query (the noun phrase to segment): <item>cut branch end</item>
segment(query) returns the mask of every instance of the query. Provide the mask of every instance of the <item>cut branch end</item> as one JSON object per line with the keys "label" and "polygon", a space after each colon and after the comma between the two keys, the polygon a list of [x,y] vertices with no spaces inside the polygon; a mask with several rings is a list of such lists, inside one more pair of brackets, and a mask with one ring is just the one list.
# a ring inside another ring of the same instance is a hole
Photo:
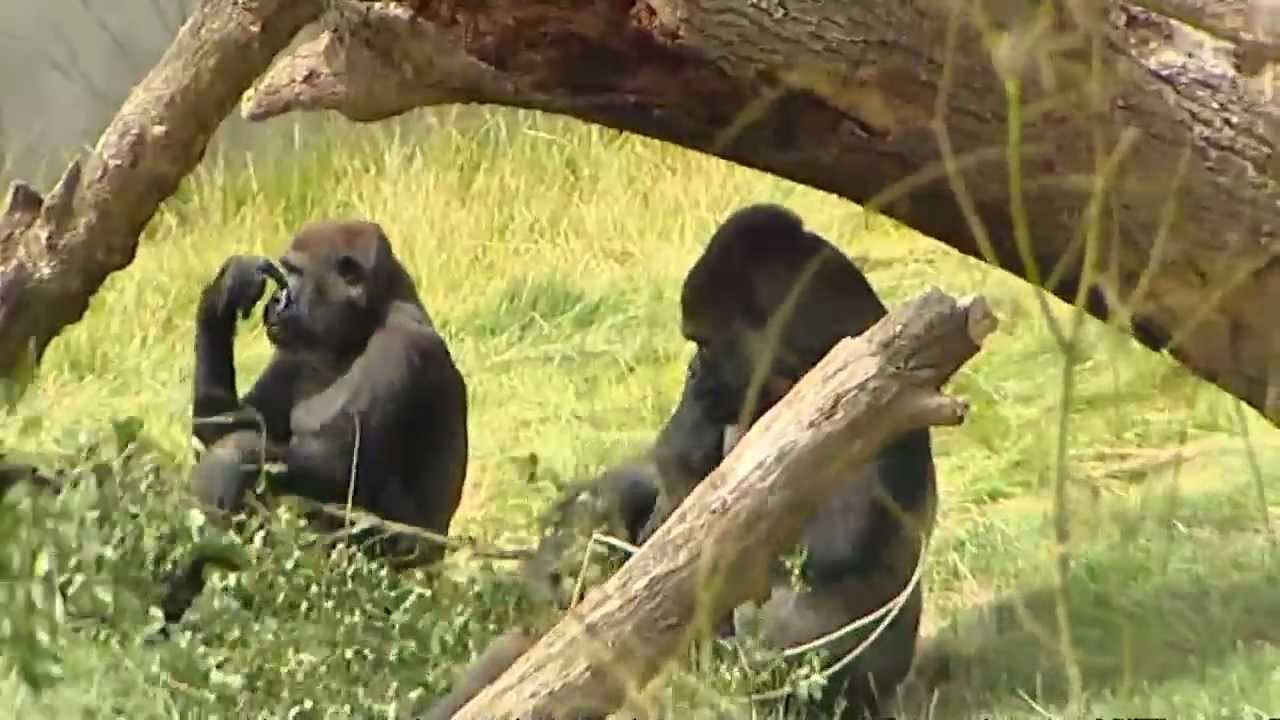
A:
{"label": "cut branch end", "polygon": [[66,227],[71,217],[75,199],[81,184],[82,168],[82,158],[76,157],[69,165],[49,195],[40,213],[42,221],[52,230],[56,233],[62,232]]}
{"label": "cut branch end", "polygon": [[39,192],[24,181],[19,180],[11,183],[7,196],[4,216],[29,216],[33,218],[38,214],[43,204],[43,199]]}
{"label": "cut branch end", "polygon": [[242,102],[241,115],[254,122],[295,111],[333,110],[352,120],[366,122],[385,119],[417,108],[451,103],[492,102],[519,105],[536,105],[537,94],[517,92],[512,78],[470,54],[445,31],[419,17],[405,4],[393,2],[358,2],[354,0],[331,0],[325,31],[275,62]]}
{"label": "cut branch end", "polygon": [[905,409],[914,426],[958,426],[963,424],[969,410],[968,402],[934,392],[922,392],[909,400]]}
{"label": "cut branch end", "polygon": [[981,296],[968,295],[958,299],[958,305],[967,315],[967,330],[970,340],[979,347],[985,339],[997,329],[998,321],[987,301]]}

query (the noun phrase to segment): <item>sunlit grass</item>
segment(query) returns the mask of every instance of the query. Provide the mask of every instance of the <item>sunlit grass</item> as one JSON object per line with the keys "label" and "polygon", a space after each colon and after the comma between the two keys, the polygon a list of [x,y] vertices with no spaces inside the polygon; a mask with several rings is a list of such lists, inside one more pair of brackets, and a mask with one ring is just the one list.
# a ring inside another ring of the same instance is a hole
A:
{"label": "sunlit grass", "polygon": [[[136,416],[170,462],[146,497],[152,523],[184,517],[195,301],[201,288],[230,253],[279,254],[298,224],[321,217],[360,216],[380,221],[414,277],[470,386],[471,461],[457,533],[504,545],[529,543],[536,521],[562,484],[642,449],[674,405],[690,349],[678,334],[677,301],[681,279],[715,225],[737,206],[762,200],[786,204],[860,263],[889,305],[936,286],[952,294],[982,293],[995,309],[1002,326],[948,388],[974,406],[965,426],[935,431],[942,508],[927,574],[926,633],[954,652],[950,683],[938,687],[937,716],[1028,716],[1063,699],[1048,597],[1051,527],[1046,522],[1061,358],[1026,284],[833,196],[675,147],[572,122],[505,112],[355,128],[336,125],[242,160],[212,158],[151,223],[134,264],[109,279],[85,318],[52,344],[36,387],[0,432],[2,446],[41,453],[67,447],[119,417]],[[1262,529],[1263,512],[1280,507],[1280,433],[1249,413],[1251,448],[1242,441],[1233,399],[1125,337],[1091,321],[1087,326],[1070,440],[1076,564],[1070,585],[1086,692],[1098,714],[1192,716],[1218,709],[1280,711],[1277,576]],[[411,585],[358,562],[360,583],[325,586],[328,559],[308,549],[318,600],[305,612],[273,593],[311,591],[287,570],[265,566],[232,589],[255,600],[256,612],[223,600],[211,589],[192,614],[223,629],[188,641],[221,659],[222,673],[258,672],[259,682],[221,713],[281,711],[308,697],[335,717],[370,717],[339,708],[357,696],[340,685],[394,666],[399,685],[376,686],[382,700],[409,693],[414,676],[434,692],[448,684],[455,665],[501,628],[489,616],[457,626],[474,633],[392,658],[409,639],[379,611],[357,603],[410,591]],[[171,686],[149,686],[183,650],[104,646],[68,638],[67,680],[43,711],[15,681],[0,684],[0,703],[25,716],[65,717],[86,696],[129,709],[129,717],[188,713],[211,702],[190,672]],[[284,657],[291,638],[321,657],[357,651],[348,676],[320,681],[306,662],[274,670],[261,656]],[[483,598],[437,588],[418,626],[440,623],[458,602],[506,608],[506,586],[481,584]],[[241,324],[237,350],[242,390],[271,352],[255,321]],[[1259,507],[1249,451],[1260,463],[1272,507]],[[915,713],[932,701],[908,692],[903,710]],[[477,569],[474,559],[449,561],[463,575]],[[361,632],[329,629],[339,616]],[[284,562],[282,549],[263,562]]]}

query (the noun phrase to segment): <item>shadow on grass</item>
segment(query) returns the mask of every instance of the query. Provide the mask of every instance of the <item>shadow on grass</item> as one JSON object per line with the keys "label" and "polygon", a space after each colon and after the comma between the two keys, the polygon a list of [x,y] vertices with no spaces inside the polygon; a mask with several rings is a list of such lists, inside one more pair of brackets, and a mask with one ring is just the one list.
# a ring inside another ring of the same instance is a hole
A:
{"label": "shadow on grass", "polygon": [[[1264,686],[1274,667],[1249,659],[1255,650],[1262,656],[1280,647],[1280,564],[1255,509],[1233,492],[1218,492],[1185,499],[1182,509],[1165,518],[1128,508],[1108,511],[1096,537],[1074,549],[1067,591],[1071,638],[1086,703],[1114,705],[1127,714],[1178,706],[1183,685],[1206,710],[1276,701]],[[1057,602],[1052,588],[1041,583],[1026,591],[1010,593],[950,616],[931,639],[921,641],[917,683],[904,696],[903,711],[929,705],[928,687],[938,690],[933,718],[967,717],[1014,709],[1024,714],[1066,705],[1069,694],[1058,631]],[[1010,552],[1038,565],[1052,560],[1020,542]]]}
{"label": "shadow on grass", "polygon": [[[1204,583],[1166,583],[1111,595],[1072,584],[1069,602],[1073,642],[1086,694],[1127,695],[1140,687],[1203,674],[1206,669],[1256,643],[1280,645],[1280,576],[1272,571],[1223,586]],[[1066,704],[1067,690],[1056,630],[1056,602],[1050,589],[1037,589],[969,611],[942,630],[938,638],[922,648],[922,657],[942,653],[946,660],[946,681],[940,685],[936,717],[952,717],[951,713],[1003,705],[1008,701],[1025,703],[1024,695],[1045,706]]]}

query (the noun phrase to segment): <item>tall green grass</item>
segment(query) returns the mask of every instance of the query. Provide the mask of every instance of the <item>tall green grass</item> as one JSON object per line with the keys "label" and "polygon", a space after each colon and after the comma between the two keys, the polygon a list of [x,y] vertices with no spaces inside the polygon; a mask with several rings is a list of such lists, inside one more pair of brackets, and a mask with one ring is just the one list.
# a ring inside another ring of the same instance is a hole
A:
{"label": "tall green grass", "polygon": [[[1069,448],[1075,568],[1069,582],[1075,644],[1092,715],[1239,716],[1280,714],[1280,596],[1265,518],[1280,506],[1280,433],[1219,391],[1099,323],[1088,322],[1073,403],[1060,407],[1060,355],[1026,284],[836,197],[655,141],[528,113],[487,112],[455,118],[439,113],[366,128],[333,124],[248,158],[212,157],[150,224],[133,265],[111,277],[84,318],[52,344],[36,385],[0,431],[0,447],[63,458],[113,455],[91,443],[124,417],[139,420],[147,459],[100,472],[90,512],[67,513],[48,527],[107,527],[82,565],[107,574],[128,563],[139,578],[165,562],[164,542],[190,542],[203,531],[186,498],[194,307],[201,286],[233,253],[279,254],[299,224],[320,217],[361,216],[381,222],[415,279],[470,386],[472,455],[456,532],[502,546],[529,543],[538,517],[564,484],[643,448],[674,404],[690,349],[677,332],[680,280],[716,224],[742,203],[770,201],[788,205],[860,263],[887,302],[895,305],[935,285],[952,294],[983,293],[999,315],[1002,327],[948,388],[974,406],[965,426],[935,431],[941,499],[940,528],[929,557],[922,670],[949,656],[949,681],[928,692],[917,682],[905,688],[901,712],[942,717],[1051,715],[1065,706],[1062,663],[1053,637],[1049,503],[1057,414],[1073,414]],[[453,672],[524,607],[507,567],[461,555],[448,561],[446,577],[395,576],[355,555],[324,553],[286,512],[244,537],[254,566],[214,584],[191,611],[191,633],[165,645],[143,645],[146,581],[135,582],[140,599],[91,631],[53,624],[61,680],[42,696],[31,693],[14,672],[0,683],[0,704],[22,717],[96,716],[107,709],[133,717],[369,717],[388,717],[447,688]],[[752,674],[729,654],[708,664],[697,657],[660,683],[684,714],[738,708]],[[236,365],[246,380],[264,366],[271,349],[255,321],[240,326]],[[75,547],[36,527],[11,541],[12,548]],[[24,601],[23,618],[54,611]]]}

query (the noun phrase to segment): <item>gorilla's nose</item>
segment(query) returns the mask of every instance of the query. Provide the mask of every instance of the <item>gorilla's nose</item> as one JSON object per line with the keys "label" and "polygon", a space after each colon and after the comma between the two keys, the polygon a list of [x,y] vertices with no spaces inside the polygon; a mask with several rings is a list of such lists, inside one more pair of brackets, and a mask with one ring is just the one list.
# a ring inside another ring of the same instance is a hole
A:
{"label": "gorilla's nose", "polygon": [[292,301],[292,297],[288,287],[286,285],[281,287],[269,298],[269,303],[273,311],[278,312],[288,307]]}

